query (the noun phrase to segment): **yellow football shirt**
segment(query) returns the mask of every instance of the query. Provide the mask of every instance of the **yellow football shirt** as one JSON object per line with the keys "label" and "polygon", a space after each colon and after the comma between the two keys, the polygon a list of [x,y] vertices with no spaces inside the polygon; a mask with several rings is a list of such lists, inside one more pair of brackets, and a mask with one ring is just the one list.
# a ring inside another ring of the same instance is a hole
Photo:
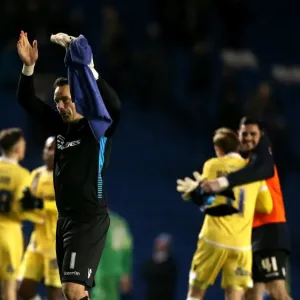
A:
{"label": "yellow football shirt", "polygon": [[33,195],[44,200],[44,208],[41,210],[36,208],[35,213],[45,221],[42,223],[36,223],[35,226],[34,231],[31,236],[29,247],[29,249],[34,250],[41,252],[51,252],[55,251],[55,246],[56,226],[58,214],[55,202],[55,195],[53,181],[53,172],[47,170],[45,166],[32,170],[31,177],[31,181],[30,188]]}
{"label": "yellow football shirt", "polygon": [[30,177],[30,172],[26,169],[21,166],[16,162],[7,158],[1,157],[0,160],[0,201],[6,202],[10,202],[10,211],[7,213],[0,213],[0,221],[1,225],[18,224],[21,226],[21,222],[22,218],[21,213],[20,201],[24,187],[29,181]]}
{"label": "yellow football shirt", "polygon": [[[206,214],[204,221],[199,237],[202,238],[206,241],[219,246],[238,249],[246,249],[251,247],[251,236],[254,213],[256,211],[264,213],[271,213],[273,206],[271,195],[264,180],[233,188],[235,200],[228,199],[222,196],[216,196],[214,203],[211,205],[225,204],[233,205],[240,212],[229,216],[219,217],[213,217]],[[237,153],[231,153],[227,155],[219,158],[212,158],[205,163],[203,169],[203,178],[208,179],[214,179],[232,172],[244,167],[248,163]]]}

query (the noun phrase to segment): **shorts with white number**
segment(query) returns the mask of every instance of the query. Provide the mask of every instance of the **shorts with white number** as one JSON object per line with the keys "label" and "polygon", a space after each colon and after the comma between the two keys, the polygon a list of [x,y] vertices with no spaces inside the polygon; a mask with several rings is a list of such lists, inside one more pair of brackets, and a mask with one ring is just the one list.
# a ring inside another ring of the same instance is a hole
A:
{"label": "shorts with white number", "polygon": [[286,267],[287,263],[288,255],[285,251],[277,250],[264,250],[253,253],[253,259],[252,274],[254,282],[255,283],[263,282],[264,283],[276,280],[285,280],[286,276]]}
{"label": "shorts with white number", "polygon": [[107,213],[102,215],[96,216],[88,222],[79,222],[69,217],[58,219],[56,237],[56,247],[57,259],[61,282],[64,283],[69,282],[81,284],[88,288],[92,288],[94,285],[94,276],[100,261],[101,255],[104,248],[107,231],[109,227],[109,217]]}

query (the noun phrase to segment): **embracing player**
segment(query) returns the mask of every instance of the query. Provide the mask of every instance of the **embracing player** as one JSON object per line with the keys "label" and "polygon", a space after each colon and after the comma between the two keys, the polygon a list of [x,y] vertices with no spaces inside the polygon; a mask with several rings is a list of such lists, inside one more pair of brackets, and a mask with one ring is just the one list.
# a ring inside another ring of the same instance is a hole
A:
{"label": "embracing player", "polygon": [[[234,199],[218,195],[212,204],[206,207],[217,207],[230,206],[234,207],[236,212],[229,213],[226,210],[225,216],[214,216],[207,213],[199,237],[198,246],[193,258],[190,274],[189,285],[188,300],[196,300],[203,299],[206,289],[213,284],[220,271],[222,271],[222,287],[225,289],[226,299],[231,300],[242,300],[246,290],[252,287],[251,270],[252,266],[251,235],[254,212],[269,213],[272,211],[272,201],[270,193],[264,181],[260,181],[234,188]],[[227,174],[235,171],[245,166],[248,163],[238,154],[239,142],[237,135],[231,130],[222,128],[216,131],[213,141],[217,157],[209,160],[205,163],[203,168],[202,179],[212,179],[216,178],[222,174]],[[189,194],[193,197],[203,198],[201,194],[195,193],[199,184],[197,181],[187,178],[184,180],[178,180],[178,185],[177,190],[185,194],[185,198]]]}
{"label": "embracing player", "polygon": [[247,296],[249,300],[262,300],[266,288],[273,300],[287,300],[291,299],[286,286],[287,263],[290,252],[290,241],[289,232],[286,219],[282,192],[277,170],[273,160],[270,141],[264,132],[262,122],[256,119],[248,117],[244,117],[241,121],[239,131],[239,137],[242,147],[243,155],[249,159],[250,163],[244,168],[238,171],[214,180],[206,181],[202,182],[202,188],[209,192],[218,192],[229,186],[230,187],[247,183],[263,178],[265,179],[271,194],[273,202],[273,212],[269,215],[263,215],[256,213],[254,217],[252,238],[253,256],[253,271],[254,288],[248,291]]}
{"label": "embracing player", "polygon": [[34,211],[43,221],[43,223],[37,223],[31,235],[31,238],[21,265],[19,279],[21,282],[19,290],[19,296],[24,300],[28,300],[34,298],[37,286],[43,279],[47,290],[47,298],[51,300],[60,300],[62,295],[61,289],[61,285],[55,251],[55,246],[56,226],[58,215],[55,200],[53,181],[53,170],[54,160],[55,138],[50,136],[45,143],[43,153],[43,158],[45,165],[32,171],[29,188],[25,196],[22,200],[24,208],[29,209],[35,209]]}

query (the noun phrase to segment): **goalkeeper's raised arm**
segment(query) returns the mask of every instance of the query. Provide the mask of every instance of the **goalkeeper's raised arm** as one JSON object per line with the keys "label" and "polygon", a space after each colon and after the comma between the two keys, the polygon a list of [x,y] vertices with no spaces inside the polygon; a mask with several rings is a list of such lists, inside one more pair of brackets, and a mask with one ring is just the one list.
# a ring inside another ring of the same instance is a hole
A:
{"label": "goalkeeper's raised arm", "polygon": [[35,92],[34,81],[34,71],[35,65],[38,59],[38,43],[35,39],[31,45],[29,41],[27,33],[23,31],[21,31],[17,45],[18,54],[23,64],[22,72],[20,77],[19,82],[17,93],[17,98],[20,105],[36,120],[42,125],[51,131],[51,132],[56,133],[60,131],[64,125],[62,120],[57,112],[44,102],[36,96]]}

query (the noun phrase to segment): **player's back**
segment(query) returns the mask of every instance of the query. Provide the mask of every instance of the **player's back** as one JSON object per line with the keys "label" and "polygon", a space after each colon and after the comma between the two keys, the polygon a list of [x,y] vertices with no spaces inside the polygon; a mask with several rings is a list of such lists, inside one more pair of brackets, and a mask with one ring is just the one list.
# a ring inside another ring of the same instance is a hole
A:
{"label": "player's back", "polygon": [[[263,212],[269,212],[272,208],[272,201],[269,193],[264,181],[260,181],[234,188],[235,201],[218,195],[212,205],[227,204],[234,206],[239,212],[229,216],[219,217],[214,217],[206,215],[200,235],[204,240],[216,244],[239,249],[251,248],[251,235],[254,212],[256,207]],[[248,163],[238,153],[232,153],[219,158],[214,158],[206,162],[203,171],[203,177],[209,179],[214,179],[218,177],[235,171],[245,166]]]}
{"label": "player's back", "polygon": [[17,223],[21,224],[21,219],[19,213],[20,210],[19,205],[19,200],[22,195],[22,191],[26,183],[30,179],[30,174],[28,170],[22,167],[15,162],[5,158],[0,158],[0,202],[1,206],[6,208],[5,211],[7,212],[0,213],[0,223],[2,226],[6,224]]}

